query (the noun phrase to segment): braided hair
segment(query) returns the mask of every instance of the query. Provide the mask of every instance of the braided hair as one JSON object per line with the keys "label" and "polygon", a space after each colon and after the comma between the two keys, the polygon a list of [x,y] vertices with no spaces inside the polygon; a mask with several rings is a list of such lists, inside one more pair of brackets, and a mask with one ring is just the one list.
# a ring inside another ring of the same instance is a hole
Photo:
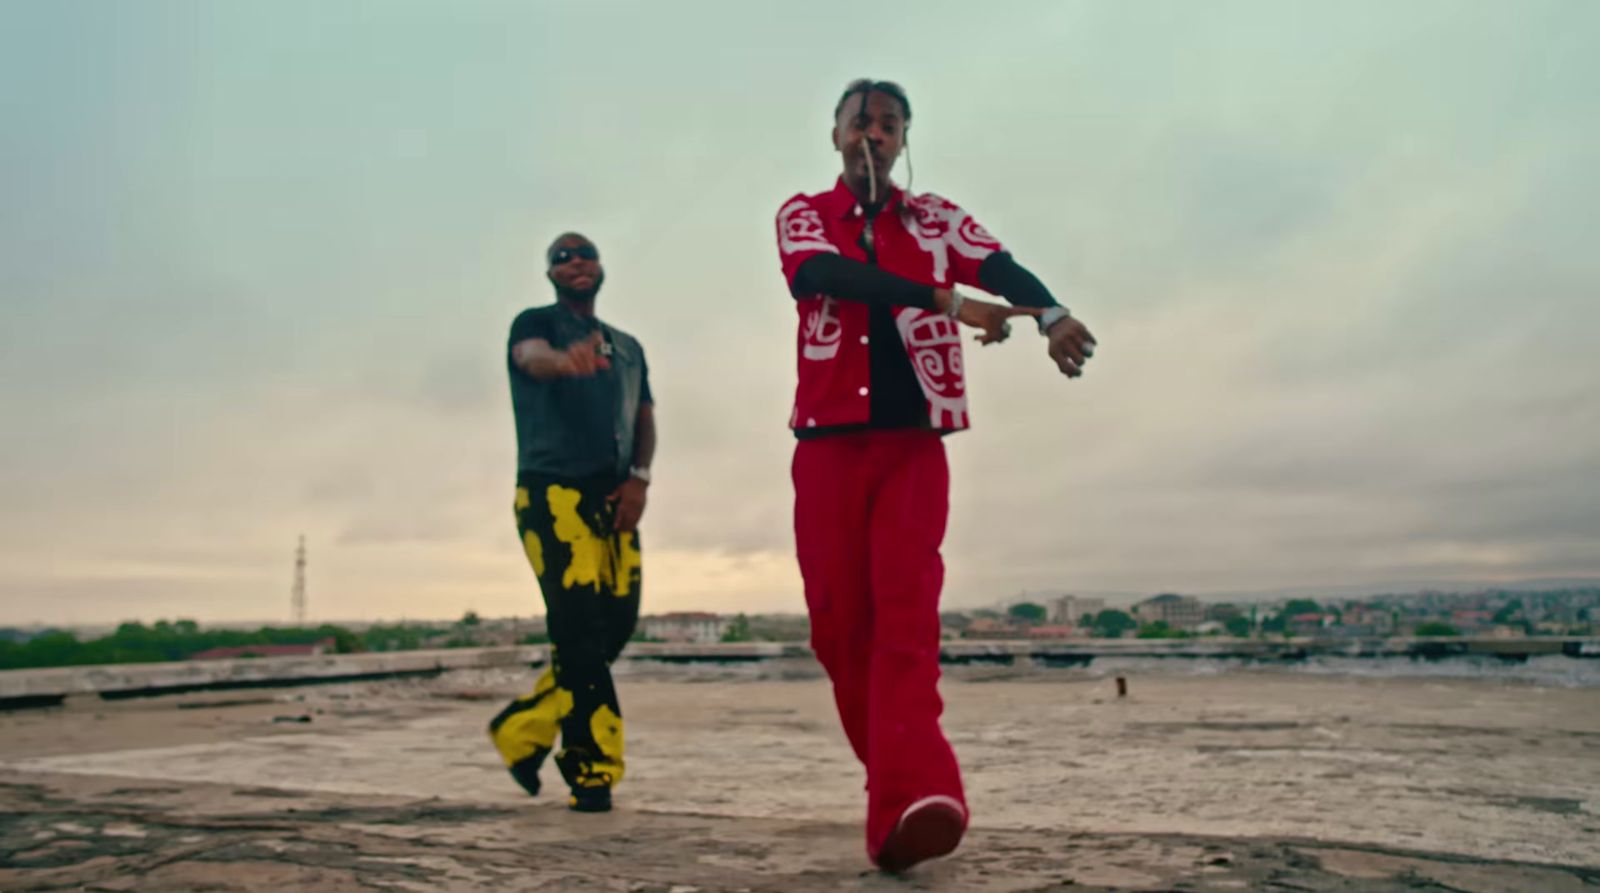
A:
{"label": "braided hair", "polygon": [[[868,97],[873,92],[884,93],[897,101],[901,106],[906,121],[907,137],[912,116],[909,100],[903,87],[896,82],[866,78],[860,78],[849,82],[836,104],[834,114],[835,121],[852,95],[860,94],[861,104],[858,118],[865,119]],[[909,199],[911,195],[911,185],[914,180],[914,171],[908,139],[904,142],[907,171],[907,184],[904,191]],[[871,164],[869,155],[869,169]]]}
{"label": "braided hair", "polygon": [[872,92],[881,92],[895,99],[902,107],[906,121],[910,122],[912,114],[908,98],[903,87],[892,81],[875,81],[869,78],[861,78],[853,81],[847,86],[836,104],[834,115],[836,119],[852,95],[860,94],[862,98],[862,113],[865,114],[867,96]]}

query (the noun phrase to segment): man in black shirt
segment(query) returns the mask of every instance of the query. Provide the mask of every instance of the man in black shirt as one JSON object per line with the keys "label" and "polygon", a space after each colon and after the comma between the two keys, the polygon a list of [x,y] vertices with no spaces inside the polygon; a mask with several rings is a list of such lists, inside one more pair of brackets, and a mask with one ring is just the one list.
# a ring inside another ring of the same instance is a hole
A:
{"label": "man in black shirt", "polygon": [[642,578],[638,523],[644,510],[656,438],[647,364],[638,340],[598,319],[593,306],[604,276],[595,245],[581,235],[567,232],[547,251],[548,277],[556,289],[556,303],[524,311],[513,321],[506,354],[518,444],[518,470],[515,507],[519,533],[545,599],[552,660],[533,692],[512,702],[489,723],[490,736],[515,780],[532,795],[539,791],[538,770],[561,736],[562,747],[554,761],[573,792],[568,805],[576,811],[597,812],[611,808],[611,789],[623,776],[623,722],[609,666],[620,654],[637,624]]}

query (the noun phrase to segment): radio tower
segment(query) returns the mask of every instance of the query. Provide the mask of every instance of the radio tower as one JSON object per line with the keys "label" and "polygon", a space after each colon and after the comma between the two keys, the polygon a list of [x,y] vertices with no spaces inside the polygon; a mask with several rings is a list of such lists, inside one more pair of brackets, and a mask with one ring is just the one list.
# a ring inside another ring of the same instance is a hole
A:
{"label": "radio tower", "polygon": [[299,544],[296,552],[294,581],[292,591],[292,608],[295,626],[304,627],[306,619],[306,555],[305,538],[303,534],[299,538]]}

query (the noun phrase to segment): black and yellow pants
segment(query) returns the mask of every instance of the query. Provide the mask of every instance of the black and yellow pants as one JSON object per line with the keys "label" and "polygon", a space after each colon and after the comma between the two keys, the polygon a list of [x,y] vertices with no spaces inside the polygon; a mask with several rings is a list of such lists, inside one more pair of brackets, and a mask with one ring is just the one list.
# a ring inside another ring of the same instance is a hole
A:
{"label": "black and yellow pants", "polygon": [[531,693],[512,702],[489,723],[491,738],[512,775],[533,794],[538,791],[537,770],[554,749],[559,734],[562,747],[554,760],[573,791],[615,785],[623,776],[623,721],[610,669],[632,635],[638,620],[641,580],[641,554],[637,532],[614,531],[614,505],[606,501],[617,481],[544,478],[525,474],[519,477],[515,503],[518,531],[544,597],[552,660]]}

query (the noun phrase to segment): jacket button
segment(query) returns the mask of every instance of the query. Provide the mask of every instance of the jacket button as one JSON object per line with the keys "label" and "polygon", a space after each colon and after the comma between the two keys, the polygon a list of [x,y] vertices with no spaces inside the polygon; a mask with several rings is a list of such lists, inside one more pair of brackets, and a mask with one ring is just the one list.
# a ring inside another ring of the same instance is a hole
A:
{"label": "jacket button", "polygon": [[864,335],[860,337],[860,343],[864,345],[869,343],[870,340],[868,335]]}
{"label": "jacket button", "polygon": [[870,390],[866,387],[861,387],[858,392],[860,396],[867,396]]}

